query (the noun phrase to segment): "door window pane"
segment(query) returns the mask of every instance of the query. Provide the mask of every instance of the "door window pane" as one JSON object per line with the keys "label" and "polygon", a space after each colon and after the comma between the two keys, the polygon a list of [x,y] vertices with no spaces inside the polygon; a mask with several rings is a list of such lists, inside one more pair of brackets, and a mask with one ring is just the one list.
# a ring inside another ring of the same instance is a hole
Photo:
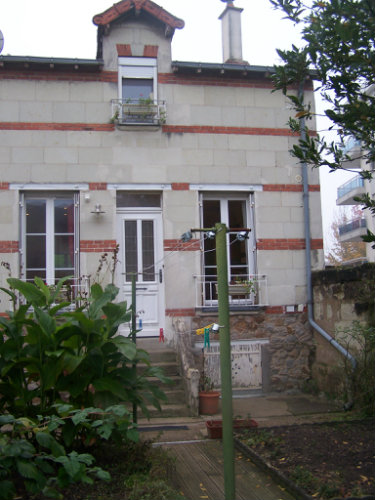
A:
{"label": "door window pane", "polygon": [[46,201],[41,199],[31,199],[26,201],[26,233],[45,233],[46,229]]}
{"label": "door window pane", "polygon": [[67,269],[74,269],[74,235],[56,235],[55,238],[55,269],[59,268],[60,269],[64,268]]}
{"label": "door window pane", "polygon": [[[238,241],[236,233],[229,234],[230,264],[230,280],[234,281],[237,279],[244,279],[248,276],[247,257],[247,248],[246,241]],[[234,229],[237,228],[242,228],[246,227],[246,200],[228,200],[228,213],[229,227]]]}
{"label": "door window pane", "polygon": [[74,233],[74,206],[73,199],[55,199],[54,202],[55,209],[54,212],[54,217],[55,233]]}
{"label": "door window pane", "polygon": [[137,242],[137,221],[125,221],[125,258],[126,280],[129,283],[132,279],[132,275],[137,274],[138,270],[138,265]]}
{"label": "door window pane", "polygon": [[46,269],[46,235],[26,235],[26,253],[27,269],[41,269],[39,268]]}
{"label": "door window pane", "polygon": [[154,255],[154,238],[153,221],[145,221],[145,219],[142,223],[142,250],[143,272],[143,281],[155,281]]}

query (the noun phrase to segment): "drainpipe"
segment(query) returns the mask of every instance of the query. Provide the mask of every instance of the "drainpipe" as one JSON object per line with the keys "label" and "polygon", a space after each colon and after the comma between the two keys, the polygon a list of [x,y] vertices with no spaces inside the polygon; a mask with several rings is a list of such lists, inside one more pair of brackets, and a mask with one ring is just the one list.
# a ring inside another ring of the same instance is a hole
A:
{"label": "drainpipe", "polygon": [[[313,291],[311,273],[311,246],[310,225],[309,202],[309,193],[307,167],[306,162],[302,162],[303,197],[304,213],[304,220],[305,234],[306,248],[305,252],[306,256],[306,268],[307,290],[307,296],[308,318],[309,324],[345,357],[349,360],[354,371],[356,369],[357,363],[356,359],[326,331],[317,324],[314,319],[313,302]],[[300,117],[300,141],[306,141],[306,132],[305,117]],[[301,101],[304,99],[304,90],[305,80],[300,83],[298,94]]]}

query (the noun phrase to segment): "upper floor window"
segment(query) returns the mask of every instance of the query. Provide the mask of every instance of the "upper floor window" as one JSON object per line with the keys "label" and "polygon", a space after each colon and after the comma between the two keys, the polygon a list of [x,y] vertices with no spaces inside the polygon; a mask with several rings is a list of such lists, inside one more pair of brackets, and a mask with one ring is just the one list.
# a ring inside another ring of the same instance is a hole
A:
{"label": "upper floor window", "polygon": [[119,57],[119,95],[122,100],[135,101],[150,99],[154,101],[157,100],[157,62],[156,58],[126,57]]}
{"label": "upper floor window", "polygon": [[165,101],[158,101],[157,68],[157,59],[149,57],[119,57],[118,86],[119,99],[112,100],[112,111],[113,121],[120,125],[156,125],[158,126],[166,121],[166,110]]}

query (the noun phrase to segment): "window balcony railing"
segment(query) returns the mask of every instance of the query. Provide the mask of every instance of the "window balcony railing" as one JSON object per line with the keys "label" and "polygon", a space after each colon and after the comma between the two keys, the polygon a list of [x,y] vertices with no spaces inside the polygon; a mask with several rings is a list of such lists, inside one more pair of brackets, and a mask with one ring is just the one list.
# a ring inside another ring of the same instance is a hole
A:
{"label": "window balcony railing", "polygon": [[348,194],[355,189],[359,188],[364,187],[364,179],[359,175],[351,179],[342,185],[337,189],[337,197],[340,198]]}
{"label": "window balcony railing", "polygon": [[[79,278],[72,278],[65,282],[61,288],[56,298],[55,305],[63,302],[70,302],[70,305],[63,309],[62,311],[71,311],[78,307],[85,306],[88,302],[90,294],[90,276],[83,276]],[[49,287],[52,293],[53,293],[55,285],[49,285]],[[34,279],[27,279],[26,282],[34,283]],[[22,296],[19,297],[21,304],[24,300]],[[56,285],[58,281],[56,278]]]}
{"label": "window balcony railing", "polygon": [[357,229],[364,228],[368,227],[367,226],[366,220],[363,216],[362,218],[358,218],[351,221],[341,226],[339,226],[339,235],[341,236],[349,233]]}
{"label": "window balcony railing", "polygon": [[116,99],[111,101],[112,107],[112,121],[120,125],[160,125],[166,122],[166,101],[147,99]]}
{"label": "window balcony railing", "polygon": [[[252,282],[250,289],[246,290],[246,284],[243,290],[231,291],[229,298],[229,305],[232,310],[253,307],[259,307],[268,305],[268,288],[266,275],[246,275],[242,276],[237,276],[237,280],[245,282]],[[218,307],[217,282],[217,276],[207,275],[194,275],[195,283],[196,308],[207,309],[213,309]]]}

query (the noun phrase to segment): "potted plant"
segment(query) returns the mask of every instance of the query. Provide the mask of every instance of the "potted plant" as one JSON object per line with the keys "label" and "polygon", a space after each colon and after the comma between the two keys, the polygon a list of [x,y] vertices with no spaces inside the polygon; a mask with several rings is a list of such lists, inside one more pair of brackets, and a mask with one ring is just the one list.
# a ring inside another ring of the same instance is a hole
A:
{"label": "potted plant", "polygon": [[255,281],[250,279],[245,280],[243,279],[235,279],[234,282],[230,283],[228,286],[228,294],[231,295],[249,295],[253,293],[256,293]]}
{"label": "potted plant", "polygon": [[203,372],[200,380],[199,391],[199,408],[200,414],[207,415],[213,415],[217,414],[219,410],[219,406],[220,392],[215,390],[213,381],[207,376]]}

